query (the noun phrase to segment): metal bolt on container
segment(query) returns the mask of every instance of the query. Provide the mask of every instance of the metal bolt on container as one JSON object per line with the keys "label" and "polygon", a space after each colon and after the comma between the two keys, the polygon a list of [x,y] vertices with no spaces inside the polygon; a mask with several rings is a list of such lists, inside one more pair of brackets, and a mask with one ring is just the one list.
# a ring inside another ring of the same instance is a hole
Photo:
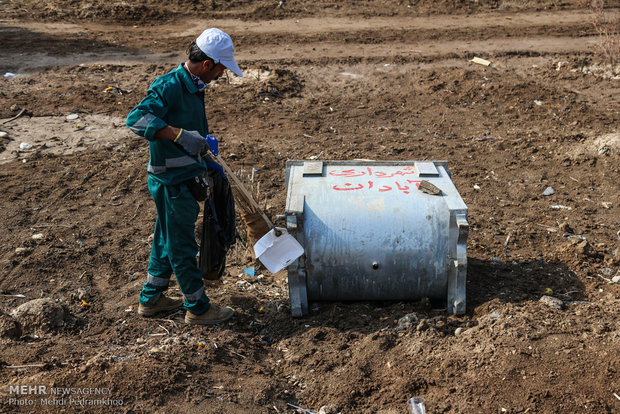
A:
{"label": "metal bolt on container", "polygon": [[466,245],[468,233],[467,207],[452,182],[446,161],[362,161],[288,161],[286,167],[287,198],[285,215],[287,231],[304,247],[304,254],[288,266],[288,280],[292,314],[297,317],[309,314],[309,303],[314,301],[418,300],[425,297],[446,301],[447,312],[455,314],[465,313],[467,260]]}

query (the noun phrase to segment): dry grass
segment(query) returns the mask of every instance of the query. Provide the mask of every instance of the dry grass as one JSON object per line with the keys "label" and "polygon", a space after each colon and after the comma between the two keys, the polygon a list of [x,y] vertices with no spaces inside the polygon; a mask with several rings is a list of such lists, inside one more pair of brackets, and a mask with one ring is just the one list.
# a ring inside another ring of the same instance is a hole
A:
{"label": "dry grass", "polygon": [[590,20],[599,36],[599,39],[595,46],[595,52],[600,55],[613,67],[615,63],[620,61],[620,14],[617,12],[610,12],[606,7],[604,0],[580,0],[583,5],[588,8],[591,12]]}

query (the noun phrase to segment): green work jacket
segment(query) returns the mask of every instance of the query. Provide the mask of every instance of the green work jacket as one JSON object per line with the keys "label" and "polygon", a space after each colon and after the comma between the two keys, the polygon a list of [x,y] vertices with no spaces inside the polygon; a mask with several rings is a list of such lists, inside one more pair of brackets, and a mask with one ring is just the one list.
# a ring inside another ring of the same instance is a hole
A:
{"label": "green work jacket", "polygon": [[147,171],[155,179],[165,184],[177,184],[193,177],[200,175],[206,171],[206,162],[198,156],[190,156],[181,147],[169,140],[155,137],[155,133],[168,125],[190,131],[197,131],[205,137],[208,133],[208,125],[205,113],[204,98],[204,92],[199,91],[181,63],[177,68],[154,80],[144,98],[128,115],[126,124],[131,130],[149,141],[150,160]]}

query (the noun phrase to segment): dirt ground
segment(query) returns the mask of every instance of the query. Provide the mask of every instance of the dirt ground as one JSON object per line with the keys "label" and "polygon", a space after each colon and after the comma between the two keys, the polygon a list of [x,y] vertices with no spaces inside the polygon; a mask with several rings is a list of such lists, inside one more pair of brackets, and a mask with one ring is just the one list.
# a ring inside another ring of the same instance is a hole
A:
{"label": "dirt ground", "polygon": [[[15,0],[0,3],[0,94],[0,158],[0,376],[1,412],[45,412],[366,413],[405,414],[409,397],[424,397],[427,413],[620,413],[620,283],[620,208],[620,65],[612,66],[595,52],[599,40],[588,11],[577,1],[386,1],[220,1],[54,1]],[[182,311],[148,320],[137,315],[137,297],[145,277],[156,210],[146,187],[147,144],[124,127],[124,117],[141,99],[152,80],[185,60],[184,49],[206,27],[217,26],[231,34],[245,78],[225,78],[207,92],[207,113],[223,157],[254,192],[272,219],[285,212],[285,161],[306,159],[447,160],[454,182],[469,209],[467,312],[461,316],[446,315],[444,302],[312,303],[309,317],[291,317],[286,270],[272,275],[248,255],[241,238],[230,252],[224,279],[206,284],[211,301],[235,308],[236,316],[222,327],[185,326]],[[53,389],[67,388],[87,394],[51,394]],[[29,313],[18,306],[39,298]],[[471,62],[474,56],[490,61],[489,67]],[[45,386],[46,394],[20,389]],[[255,265],[255,277],[243,272]],[[555,194],[542,195],[551,186]]]}

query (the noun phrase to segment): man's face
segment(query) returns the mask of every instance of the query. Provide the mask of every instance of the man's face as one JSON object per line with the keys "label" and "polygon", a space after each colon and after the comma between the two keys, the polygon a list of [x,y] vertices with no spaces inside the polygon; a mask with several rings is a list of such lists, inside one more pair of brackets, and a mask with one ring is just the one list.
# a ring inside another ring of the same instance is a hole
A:
{"label": "man's face", "polygon": [[206,84],[210,82],[218,79],[223,74],[226,69],[226,67],[220,63],[216,64],[209,60],[203,61],[203,73],[199,76],[202,81]]}

